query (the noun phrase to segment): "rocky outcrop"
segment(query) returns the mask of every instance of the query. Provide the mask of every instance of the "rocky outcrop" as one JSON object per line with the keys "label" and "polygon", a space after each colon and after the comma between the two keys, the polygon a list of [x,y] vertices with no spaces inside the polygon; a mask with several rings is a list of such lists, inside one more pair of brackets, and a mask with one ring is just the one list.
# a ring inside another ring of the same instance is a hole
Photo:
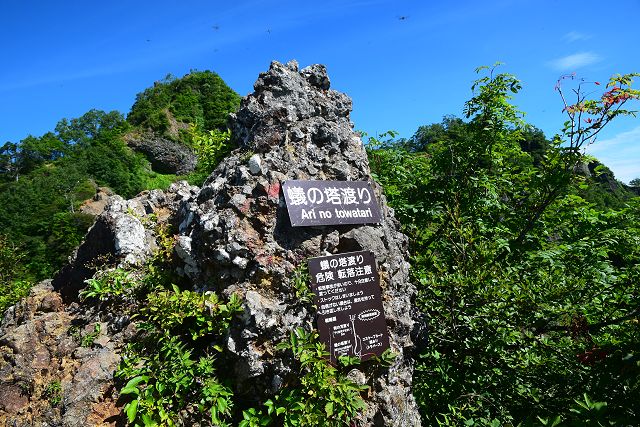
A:
{"label": "rocky outcrop", "polygon": [[[16,305],[7,310],[0,327],[0,426],[13,426],[58,425],[68,427],[78,427],[90,425],[116,425],[117,421],[122,419],[122,408],[116,404],[117,394],[113,389],[113,374],[120,360],[119,354],[125,335],[131,332],[123,328],[115,329],[101,322],[98,314],[74,304],[70,307],[65,306],[59,294],[54,291],[49,280],[34,286],[29,296]],[[82,339],[92,333],[92,340]],[[102,326],[96,334],[96,324]]]}
{"label": "rocky outcrop", "polygon": [[197,156],[190,148],[183,144],[149,132],[139,135],[126,137],[126,141],[129,146],[136,151],[144,154],[151,164],[153,170],[158,173],[169,174],[185,175],[191,172],[195,169],[197,161]]}
{"label": "rocky outcrop", "polygon": [[[0,328],[0,346],[4,356],[0,363],[0,425],[108,425],[122,419],[112,378],[123,344],[135,338],[135,328],[128,318],[104,306],[78,303],[78,294],[90,277],[104,264],[129,267],[143,264],[155,250],[157,222],[173,223],[178,273],[189,280],[195,290],[241,295],[245,311],[233,320],[221,357],[229,368],[224,377],[232,379],[235,395],[243,407],[257,405],[280,391],[283,386],[296,381],[300,371],[292,355],[275,349],[277,344],[287,339],[294,328],[313,325],[317,309],[297,298],[291,273],[299,267],[306,267],[308,258],[357,250],[370,250],[376,257],[391,348],[397,357],[388,369],[368,360],[350,371],[349,377],[368,388],[366,408],[354,422],[356,426],[420,426],[420,418],[411,390],[413,363],[411,334],[417,322],[413,302],[417,289],[409,282],[408,244],[378,184],[372,183],[382,212],[381,224],[301,227],[291,227],[281,188],[287,179],[314,180],[371,181],[366,152],[350,121],[351,101],[347,96],[331,89],[325,67],[316,65],[299,70],[296,62],[285,64],[274,62],[255,84],[255,92],[244,99],[240,110],[230,120],[239,149],[226,158],[200,188],[179,181],[166,191],[152,190],[127,201],[116,195],[98,195],[101,212],[67,266],[50,282],[39,284],[28,298],[8,311]],[[99,330],[89,342],[78,338]]]}
{"label": "rocky outcrop", "polygon": [[94,216],[97,216],[103,213],[105,209],[108,204],[109,200],[115,194],[107,187],[96,187],[96,193],[93,198],[84,201],[78,210],[82,213]]}
{"label": "rocky outcrop", "polygon": [[287,379],[298,374],[290,362],[275,354],[274,345],[288,337],[293,328],[313,322],[315,311],[296,299],[291,280],[293,269],[306,264],[307,258],[347,251],[368,250],[375,254],[381,278],[382,295],[392,350],[399,356],[388,370],[370,369],[366,363],[353,375],[371,387],[366,410],[359,421],[364,425],[413,426],[420,424],[420,418],[411,392],[412,362],[409,356],[412,345],[410,334],[414,326],[412,302],[416,292],[408,277],[408,239],[399,232],[399,226],[378,185],[373,185],[383,213],[383,222],[378,225],[303,227],[291,228],[281,189],[282,182],[287,179],[316,180],[371,180],[366,152],[349,119],[352,104],[348,96],[332,90],[324,66],[316,65],[299,70],[296,62],[285,64],[273,62],[268,72],[261,74],[254,86],[255,92],[244,99],[238,112],[231,117],[232,133],[241,148],[223,161],[205,183],[195,198],[182,203],[179,214],[179,235],[176,250],[183,261],[182,271],[203,291],[213,289],[227,294],[238,293],[244,295],[245,311],[242,320],[233,325],[226,347],[236,356],[232,360],[236,392],[248,399],[257,399],[276,392]]}
{"label": "rocky outcrop", "polygon": [[156,248],[156,227],[171,221],[180,204],[193,198],[199,188],[182,181],[171,185],[167,191],[156,190],[146,191],[131,200],[123,200],[120,196],[98,192],[97,201],[106,201],[106,205],[67,266],[58,273],[53,281],[49,280],[35,286],[28,297],[5,312],[0,330],[0,426],[60,425],[67,427],[79,427],[99,425],[125,425],[113,376],[120,361],[123,346],[132,340],[136,333],[135,325],[118,308],[78,302],[78,293],[96,270],[115,265],[132,267],[142,264]]}
{"label": "rocky outcrop", "polygon": [[[190,185],[183,180],[171,185],[167,191],[156,190],[146,191],[131,200],[124,200],[121,196],[113,195],[109,197],[103,212],[98,216],[79,247],[72,256],[70,262],[57,273],[53,280],[53,287],[59,291],[66,301],[77,301],[78,293],[85,285],[84,281],[92,276],[101,265],[108,263],[120,265],[140,265],[149,257],[155,248],[155,222],[167,222],[172,213],[177,211],[179,204],[194,197],[199,188]],[[144,220],[152,213],[155,217],[153,221]]]}

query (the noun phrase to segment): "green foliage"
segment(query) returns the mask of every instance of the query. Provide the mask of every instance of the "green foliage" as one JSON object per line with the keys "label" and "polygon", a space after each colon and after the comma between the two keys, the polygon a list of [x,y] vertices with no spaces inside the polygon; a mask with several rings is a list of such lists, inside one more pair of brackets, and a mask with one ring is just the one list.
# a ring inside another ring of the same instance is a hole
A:
{"label": "green foliage", "polygon": [[130,424],[138,426],[173,426],[182,423],[201,423],[208,420],[214,425],[226,426],[231,418],[233,405],[231,389],[217,378],[216,373],[219,363],[215,356],[223,350],[221,343],[232,317],[241,310],[241,300],[234,294],[225,303],[214,293],[199,294],[170,285],[174,238],[169,227],[158,225],[156,229],[157,250],[141,274],[118,269],[98,272],[81,293],[82,298],[98,300],[112,304],[113,309],[122,310],[133,316],[141,333],[135,341],[127,346],[116,374],[121,383],[120,395],[125,399],[124,411]]}
{"label": "green foliage", "polygon": [[305,303],[309,303],[313,302],[314,293],[311,290],[309,273],[306,265],[301,265],[295,269],[292,274],[292,278],[291,282],[295,290],[295,295],[299,302]]}
{"label": "green foliage", "polygon": [[92,332],[86,334],[82,337],[81,344],[82,347],[92,347],[92,346],[94,342],[98,337],[100,335],[101,329],[100,323],[95,323],[94,327]]}
{"label": "green foliage", "polygon": [[28,295],[32,285],[30,281],[21,279],[24,273],[21,267],[21,262],[26,255],[19,246],[15,245],[7,236],[0,234],[0,322],[6,309]]}
{"label": "green foliage", "polygon": [[601,427],[619,425],[625,424],[630,426],[631,420],[625,420],[618,417],[612,416],[608,412],[608,406],[606,402],[596,402],[591,399],[587,393],[584,393],[582,398],[574,400],[575,404],[570,408],[570,412],[565,420],[560,416],[545,418],[537,417],[540,424],[544,426],[596,426]]}
{"label": "green foliage", "polygon": [[200,184],[229,149],[224,133],[219,131],[225,128],[228,113],[238,108],[240,98],[213,72],[193,72],[182,79],[169,79],[139,94],[127,121],[118,111],[105,112],[93,109],[77,118],[59,120],[54,132],[48,132],[40,137],[29,136],[16,143],[8,142],[0,147],[0,221],[14,243],[22,245],[28,256],[25,260],[26,274],[30,279],[39,280],[50,276],[63,265],[90,225],[90,219],[75,212],[82,202],[94,195],[96,186],[106,186],[125,198],[133,197],[142,190],[168,187],[177,177],[154,173],[142,155],[133,152],[122,139],[132,129],[132,125],[167,133],[169,137],[189,144],[189,136],[185,129],[185,123],[198,123],[201,130],[200,147],[205,164],[188,180]]}
{"label": "green foliage", "polygon": [[613,172],[603,165],[594,160],[585,166],[590,170],[593,170],[591,177],[578,177],[577,184],[571,191],[587,201],[594,204],[599,207],[605,209],[611,208],[616,209],[621,209],[625,207],[629,200],[638,195],[615,179]]}
{"label": "green foliage", "polygon": [[[171,290],[158,289],[148,295],[147,303],[137,315],[140,319],[139,328],[146,332],[142,340],[129,346],[116,375],[128,382],[121,390],[121,395],[130,395],[133,399],[124,406],[129,422],[138,425],[175,425],[181,411],[188,408],[201,416],[208,416],[214,425],[227,425],[233,404],[231,390],[215,377],[216,367],[215,353],[222,351],[219,340],[225,334],[232,317],[241,310],[241,301],[235,294],[224,304],[215,293],[202,294],[180,289],[174,285]],[[194,342],[209,343],[204,349]]]}
{"label": "green foliage", "polygon": [[[391,367],[396,361],[398,355],[388,348],[379,356],[375,355],[373,358],[374,363],[378,364],[379,366],[386,367]],[[350,365],[345,365],[348,366]]]}
{"label": "green foliage", "polygon": [[[85,233],[90,221],[89,217],[73,212],[87,195],[93,195],[94,190],[75,173],[75,169],[66,170],[56,166],[45,166],[27,176],[23,176],[20,180],[7,183],[0,192],[0,220],[5,226],[12,240],[23,247],[24,252],[29,255],[23,261],[26,265],[27,275],[37,280],[50,276],[55,269],[61,265]],[[59,231],[56,227],[63,227]]]}
{"label": "green foliage", "polygon": [[19,180],[20,176],[31,172],[43,164],[60,158],[68,149],[67,143],[58,139],[55,134],[49,132],[38,138],[30,135],[16,144],[9,142],[5,143],[0,149],[0,171],[4,180]]}
{"label": "green foliage", "polygon": [[[122,116],[115,112],[109,113],[93,110],[78,119],[62,120],[57,127],[59,133],[55,135],[50,133],[40,139],[47,140],[55,139],[66,148],[59,153],[41,156],[28,173],[7,181],[0,188],[0,221],[11,235],[12,240],[22,245],[28,256],[26,260],[28,275],[37,280],[51,276],[54,271],[65,263],[69,255],[80,242],[92,222],[91,217],[75,212],[81,203],[94,195],[96,184],[109,186],[125,197],[132,196],[141,190],[143,160],[126,147],[119,136],[128,127]],[[28,141],[30,146],[36,145],[33,138]]]}
{"label": "green foliage", "polygon": [[75,212],[59,212],[54,215],[51,230],[51,234],[46,243],[49,251],[53,251],[49,254],[48,259],[52,265],[62,265],[68,260],[68,256],[81,243],[84,236],[89,227],[93,224],[94,218],[92,215]]}
{"label": "green foliage", "polygon": [[194,71],[180,79],[169,76],[160,82],[156,82],[154,86],[137,95],[136,100],[127,118],[128,122],[134,125],[151,129],[168,136],[172,135],[171,124],[172,119],[185,123],[199,123],[205,131],[214,130],[225,130],[228,114],[238,109],[240,99],[239,95],[229,88],[217,74],[209,71],[200,72]]}
{"label": "green foliage", "polygon": [[241,300],[236,294],[232,295],[227,303],[223,303],[215,293],[209,292],[203,294],[187,290],[181,290],[174,284],[171,290],[161,290],[148,295],[148,304],[141,311],[141,315],[144,321],[141,326],[146,329],[156,329],[173,334],[188,333],[193,341],[211,335],[217,336],[222,335],[229,325],[230,320],[234,314],[241,311]]}
{"label": "green foliage", "polygon": [[131,272],[119,268],[112,270],[103,270],[99,271],[91,278],[86,281],[87,285],[79,294],[80,298],[84,300],[89,299],[96,299],[104,302],[110,298],[121,296],[135,287],[138,283]]}
{"label": "green foliage", "polygon": [[[153,350],[149,346],[142,352],[140,346],[129,347],[116,375],[129,380],[120,391],[121,395],[134,398],[124,406],[130,424],[149,426],[156,425],[174,426],[181,411],[187,407],[195,410],[206,419],[208,413],[213,425],[229,425],[223,420],[228,419],[232,406],[232,392],[215,378],[215,358],[211,355],[205,354],[198,357],[177,337],[165,334],[153,337],[159,341],[153,345]],[[147,347],[152,343],[146,342]]]}
{"label": "green foliage", "polygon": [[21,248],[9,239],[6,235],[0,234],[0,282],[4,285],[19,275],[20,262],[25,256],[25,255]]}
{"label": "green foliage", "polygon": [[635,178],[630,181],[629,184],[632,187],[640,187],[640,178]]}
{"label": "green foliage", "polygon": [[143,176],[143,181],[142,185],[143,189],[147,190],[156,189],[166,190],[172,183],[177,181],[178,177],[173,174],[162,174],[151,171],[149,173]]}
{"label": "green foliage", "polygon": [[0,292],[0,320],[1,322],[5,310],[19,301],[28,295],[33,283],[29,281],[25,280],[14,279],[6,282],[2,282],[2,288]]}
{"label": "green foliage", "polygon": [[391,146],[391,142],[382,143],[377,140],[369,139],[367,148],[372,175],[383,187],[390,205],[394,206],[396,217],[407,227],[415,231],[426,225],[421,223],[425,214],[430,208],[428,201],[423,197],[430,179],[428,167],[429,158],[425,153],[413,152],[408,151],[401,143],[398,148]]}
{"label": "green foliage", "polygon": [[199,126],[191,124],[189,128],[189,140],[196,153],[198,158],[197,171],[200,175],[208,176],[217,166],[223,158],[229,154],[233,147],[230,142],[230,131],[222,131],[215,129],[207,131],[203,131]]}
{"label": "green foliage", "polygon": [[[559,137],[550,142],[523,123],[521,114],[508,101],[520,87],[515,77],[490,70],[474,84],[474,96],[464,107],[469,123],[447,117],[440,126],[423,127],[410,141],[392,141],[368,147],[371,167],[411,240],[413,279],[420,287],[418,302],[429,332],[423,335],[413,385],[425,425],[548,425],[598,423],[595,411],[607,407],[606,418],[615,425],[635,425],[640,418],[634,403],[640,396],[637,323],[640,319],[640,309],[636,301],[640,261],[639,200],[616,196],[617,210],[610,209],[603,198],[595,205],[577,195],[592,188],[593,182],[575,176],[575,166],[586,159],[575,149],[593,136],[596,128],[574,128],[568,148]],[[586,393],[606,403],[589,406],[582,394]]]}
{"label": "green foliage", "polygon": [[114,136],[123,134],[129,128],[121,113],[114,111],[107,113],[100,110],[92,109],[80,117],[69,120],[65,118],[59,121],[55,129],[57,138],[67,145],[86,146],[94,145],[96,141],[109,141]]}
{"label": "green foliage", "polygon": [[302,373],[298,384],[293,384],[283,389],[274,398],[265,401],[266,411],[248,410],[244,412],[240,427],[265,426],[275,422],[276,425],[293,426],[348,426],[366,406],[360,394],[369,386],[361,386],[351,381],[335,367],[329,364],[327,360],[329,355],[323,343],[319,343],[317,331],[308,332],[298,327],[291,335],[289,341],[285,341],[276,346],[280,350],[290,350],[300,365]]}
{"label": "green foliage", "polygon": [[51,406],[58,406],[62,400],[62,388],[60,380],[54,380],[49,382],[45,388],[43,392],[42,397],[48,400]]}

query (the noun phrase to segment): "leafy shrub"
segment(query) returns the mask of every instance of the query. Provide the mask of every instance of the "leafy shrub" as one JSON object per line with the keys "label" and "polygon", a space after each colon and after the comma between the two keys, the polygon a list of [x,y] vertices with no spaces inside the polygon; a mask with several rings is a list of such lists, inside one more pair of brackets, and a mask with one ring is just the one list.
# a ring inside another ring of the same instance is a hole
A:
{"label": "leafy shrub", "polygon": [[0,321],[2,320],[5,310],[19,301],[23,298],[29,295],[29,292],[33,285],[32,282],[25,280],[13,280],[1,283],[2,288],[0,290]]}
{"label": "leafy shrub", "polygon": [[121,395],[134,397],[126,404],[125,409],[129,422],[138,425],[150,426],[159,424],[171,426],[175,425],[181,411],[188,407],[206,417],[208,411],[212,423],[216,425],[228,425],[223,420],[229,416],[232,405],[232,392],[215,378],[215,358],[208,354],[196,357],[178,337],[164,334],[151,336],[141,345],[133,345],[128,348],[116,375],[129,381],[120,391]]}
{"label": "leafy shrub", "polygon": [[119,268],[111,270],[103,270],[96,273],[93,278],[86,280],[87,286],[81,291],[79,295],[81,299],[90,299],[94,298],[105,302],[109,298],[120,296],[134,287],[138,282],[131,272]]}
{"label": "leafy shrub", "polygon": [[159,189],[166,190],[174,182],[178,180],[178,176],[171,174],[160,174],[152,171],[148,171],[150,172],[144,176],[143,189],[148,190],[155,189]]}
{"label": "leafy shrub", "polygon": [[21,267],[20,262],[26,255],[18,246],[11,242],[8,237],[0,234],[0,322],[6,309],[28,295],[32,286],[31,282],[20,278],[23,274]]}
{"label": "leafy shrub", "polygon": [[[216,367],[214,354],[223,350],[215,342],[225,334],[232,317],[241,310],[241,301],[235,294],[225,304],[213,293],[202,294],[173,287],[171,291],[159,289],[149,294],[147,305],[140,310],[140,329],[146,333],[140,341],[129,346],[116,375],[127,382],[121,390],[121,395],[129,395],[134,398],[125,407],[129,422],[147,426],[156,424],[175,425],[183,409],[190,408],[196,418],[209,416],[212,424],[224,426],[231,415],[232,401],[232,392],[215,377]],[[196,340],[201,342],[204,337],[210,343],[205,348],[192,346]]]}
{"label": "leafy shrub", "polygon": [[290,350],[299,362],[302,373],[299,383],[289,385],[280,391],[274,398],[265,402],[266,410],[257,411],[254,407],[244,412],[240,427],[263,426],[272,424],[288,426],[348,426],[366,406],[360,394],[369,387],[361,386],[351,381],[327,360],[329,355],[323,343],[319,343],[317,331],[307,332],[298,327],[291,335],[289,340],[278,344],[277,350]]}
{"label": "leafy shrub", "polygon": [[[508,101],[520,87],[515,77],[490,71],[474,84],[474,97],[465,106],[468,122],[447,119],[439,129],[424,130],[415,146],[402,141],[369,148],[372,168],[389,194],[388,201],[402,219],[411,238],[413,280],[420,286],[418,302],[428,328],[418,340],[420,348],[413,384],[425,425],[550,425],[559,422],[597,424],[595,411],[607,407],[608,422],[617,425],[635,425],[640,416],[633,402],[640,398],[638,336],[636,325],[640,311],[636,302],[640,257],[637,219],[640,212],[637,199],[629,200],[617,210],[587,202],[576,191],[584,182],[573,175],[576,165],[584,159],[577,149],[588,142],[600,128],[574,126],[579,114],[571,116],[565,131],[572,148],[567,150],[560,137],[540,146],[535,158],[521,144],[528,135],[520,113]],[[604,97],[593,105],[592,120],[606,124],[609,108],[638,96],[637,92],[616,89],[614,100]],[[597,396],[600,403],[591,405],[582,395]],[[629,83],[623,76],[614,81]],[[566,105],[576,109],[592,107]]]}
{"label": "leafy shrub", "polygon": [[181,290],[173,284],[172,290],[162,290],[149,294],[148,303],[141,311],[141,316],[144,320],[143,329],[155,329],[175,334],[181,331],[186,332],[195,340],[210,335],[222,335],[226,330],[233,315],[241,310],[241,300],[236,294],[232,295],[227,303],[222,303],[218,295],[212,292],[200,293],[187,290]]}
{"label": "leafy shrub", "polygon": [[230,131],[221,131],[216,129],[207,131],[203,131],[197,126],[191,125],[189,129],[190,140],[198,157],[198,170],[206,175],[210,174],[224,157],[228,155],[232,148],[230,141]]}

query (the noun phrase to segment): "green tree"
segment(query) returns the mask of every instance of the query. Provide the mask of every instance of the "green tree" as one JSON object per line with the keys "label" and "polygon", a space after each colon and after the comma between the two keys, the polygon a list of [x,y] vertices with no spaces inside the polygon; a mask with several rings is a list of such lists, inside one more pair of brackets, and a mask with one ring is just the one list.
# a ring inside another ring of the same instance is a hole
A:
{"label": "green tree", "polygon": [[114,133],[122,133],[126,128],[126,123],[122,114],[117,111],[112,111],[108,113],[100,110],[92,109],[80,117],[69,120],[65,118],[59,121],[55,129],[58,138],[66,144],[84,146],[89,145],[102,137],[103,138]]}
{"label": "green tree", "polygon": [[10,180],[19,180],[20,170],[18,144],[10,142],[6,142],[0,149],[0,173],[5,181]]}
{"label": "green tree", "polygon": [[25,255],[21,248],[13,242],[5,235],[0,235],[0,322],[6,309],[28,294],[31,284],[28,280],[24,280],[21,262]]}
{"label": "green tree", "polygon": [[[626,206],[618,211],[595,206],[575,194],[575,189],[586,182],[575,175],[575,165],[585,160],[578,150],[590,136],[568,128],[567,143],[556,137],[536,159],[523,143],[532,133],[509,98],[521,88],[515,77],[485,68],[486,74],[476,81],[473,98],[465,105],[465,115],[470,121],[459,127],[460,138],[448,132],[445,126],[435,127],[423,152],[407,150],[404,144],[370,148],[371,168],[389,194],[388,201],[399,215],[411,237],[413,277],[420,289],[418,303],[424,315],[425,332],[415,338],[420,348],[414,379],[414,391],[427,425],[461,425],[550,424],[554,421],[572,423],[594,418],[591,412],[606,405],[615,424],[637,424],[640,416],[634,403],[640,396],[638,363],[638,330],[634,325],[639,319],[640,309],[634,296],[638,291],[639,260],[638,199],[629,200]],[[576,401],[586,405],[585,412],[575,412]],[[610,105],[607,90],[599,102]],[[584,393],[588,394],[591,404],[585,402]],[[636,95],[630,90],[628,102]],[[543,135],[532,135],[542,142]]]}

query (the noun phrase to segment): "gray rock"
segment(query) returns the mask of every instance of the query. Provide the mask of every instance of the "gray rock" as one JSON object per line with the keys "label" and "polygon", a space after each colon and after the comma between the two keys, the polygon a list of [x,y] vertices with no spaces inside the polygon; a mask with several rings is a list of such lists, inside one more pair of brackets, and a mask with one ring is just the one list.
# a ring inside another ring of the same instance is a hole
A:
{"label": "gray rock", "polygon": [[254,175],[261,173],[261,160],[259,155],[258,154],[254,154],[249,160],[248,164],[250,172]]}
{"label": "gray rock", "polygon": [[[91,277],[99,266],[106,262],[114,262],[120,266],[139,265],[145,262],[156,247],[154,226],[157,222],[166,223],[182,208],[186,209],[180,222],[183,222],[182,228],[186,228],[190,220],[188,206],[200,189],[190,185],[184,180],[172,184],[166,192],[160,190],[144,191],[130,201],[116,195],[110,195],[103,212],[98,216],[82,242],[70,259],[69,263],[54,276],[53,285],[61,294],[66,301],[77,300],[79,291],[85,286],[85,280]],[[150,215],[156,216],[154,222],[149,219]],[[185,263],[190,260],[186,256]],[[198,205],[192,204],[194,209]]]}
{"label": "gray rock", "polygon": [[197,156],[190,148],[180,143],[160,136],[152,133],[147,133],[137,136],[129,136],[126,140],[127,144],[134,150],[139,152],[145,155],[151,164],[153,170],[159,173],[185,175],[194,170],[197,163]]}
{"label": "gray rock", "polygon": [[[280,187],[284,179],[354,180],[371,180],[366,152],[349,119],[351,101],[347,96],[329,89],[330,81],[323,66],[316,65],[299,70],[296,62],[285,64],[273,62],[268,72],[261,74],[254,86],[255,92],[243,99],[241,107],[231,120],[232,134],[241,148],[223,161],[205,183],[197,196],[196,209],[181,209],[178,220],[182,221],[193,212],[182,234],[191,238],[191,250],[184,271],[194,281],[196,288],[205,290],[212,284],[227,294],[238,292],[244,295],[245,310],[241,320],[232,325],[226,346],[235,356],[234,365],[236,393],[250,400],[263,400],[293,374],[291,363],[275,350],[275,344],[287,339],[292,328],[312,323],[315,315],[296,299],[291,279],[293,270],[311,257],[332,253],[360,250],[369,250],[376,254],[392,350],[399,356],[389,370],[373,370],[365,364],[355,379],[370,386],[367,408],[362,415],[364,425],[420,426],[420,418],[411,392],[412,362],[409,355],[413,345],[410,337],[415,316],[412,304],[416,291],[408,276],[408,240],[402,233],[377,184],[372,184],[385,218],[380,225],[298,228],[291,227]],[[247,164],[241,157],[247,150],[254,153]]]}

